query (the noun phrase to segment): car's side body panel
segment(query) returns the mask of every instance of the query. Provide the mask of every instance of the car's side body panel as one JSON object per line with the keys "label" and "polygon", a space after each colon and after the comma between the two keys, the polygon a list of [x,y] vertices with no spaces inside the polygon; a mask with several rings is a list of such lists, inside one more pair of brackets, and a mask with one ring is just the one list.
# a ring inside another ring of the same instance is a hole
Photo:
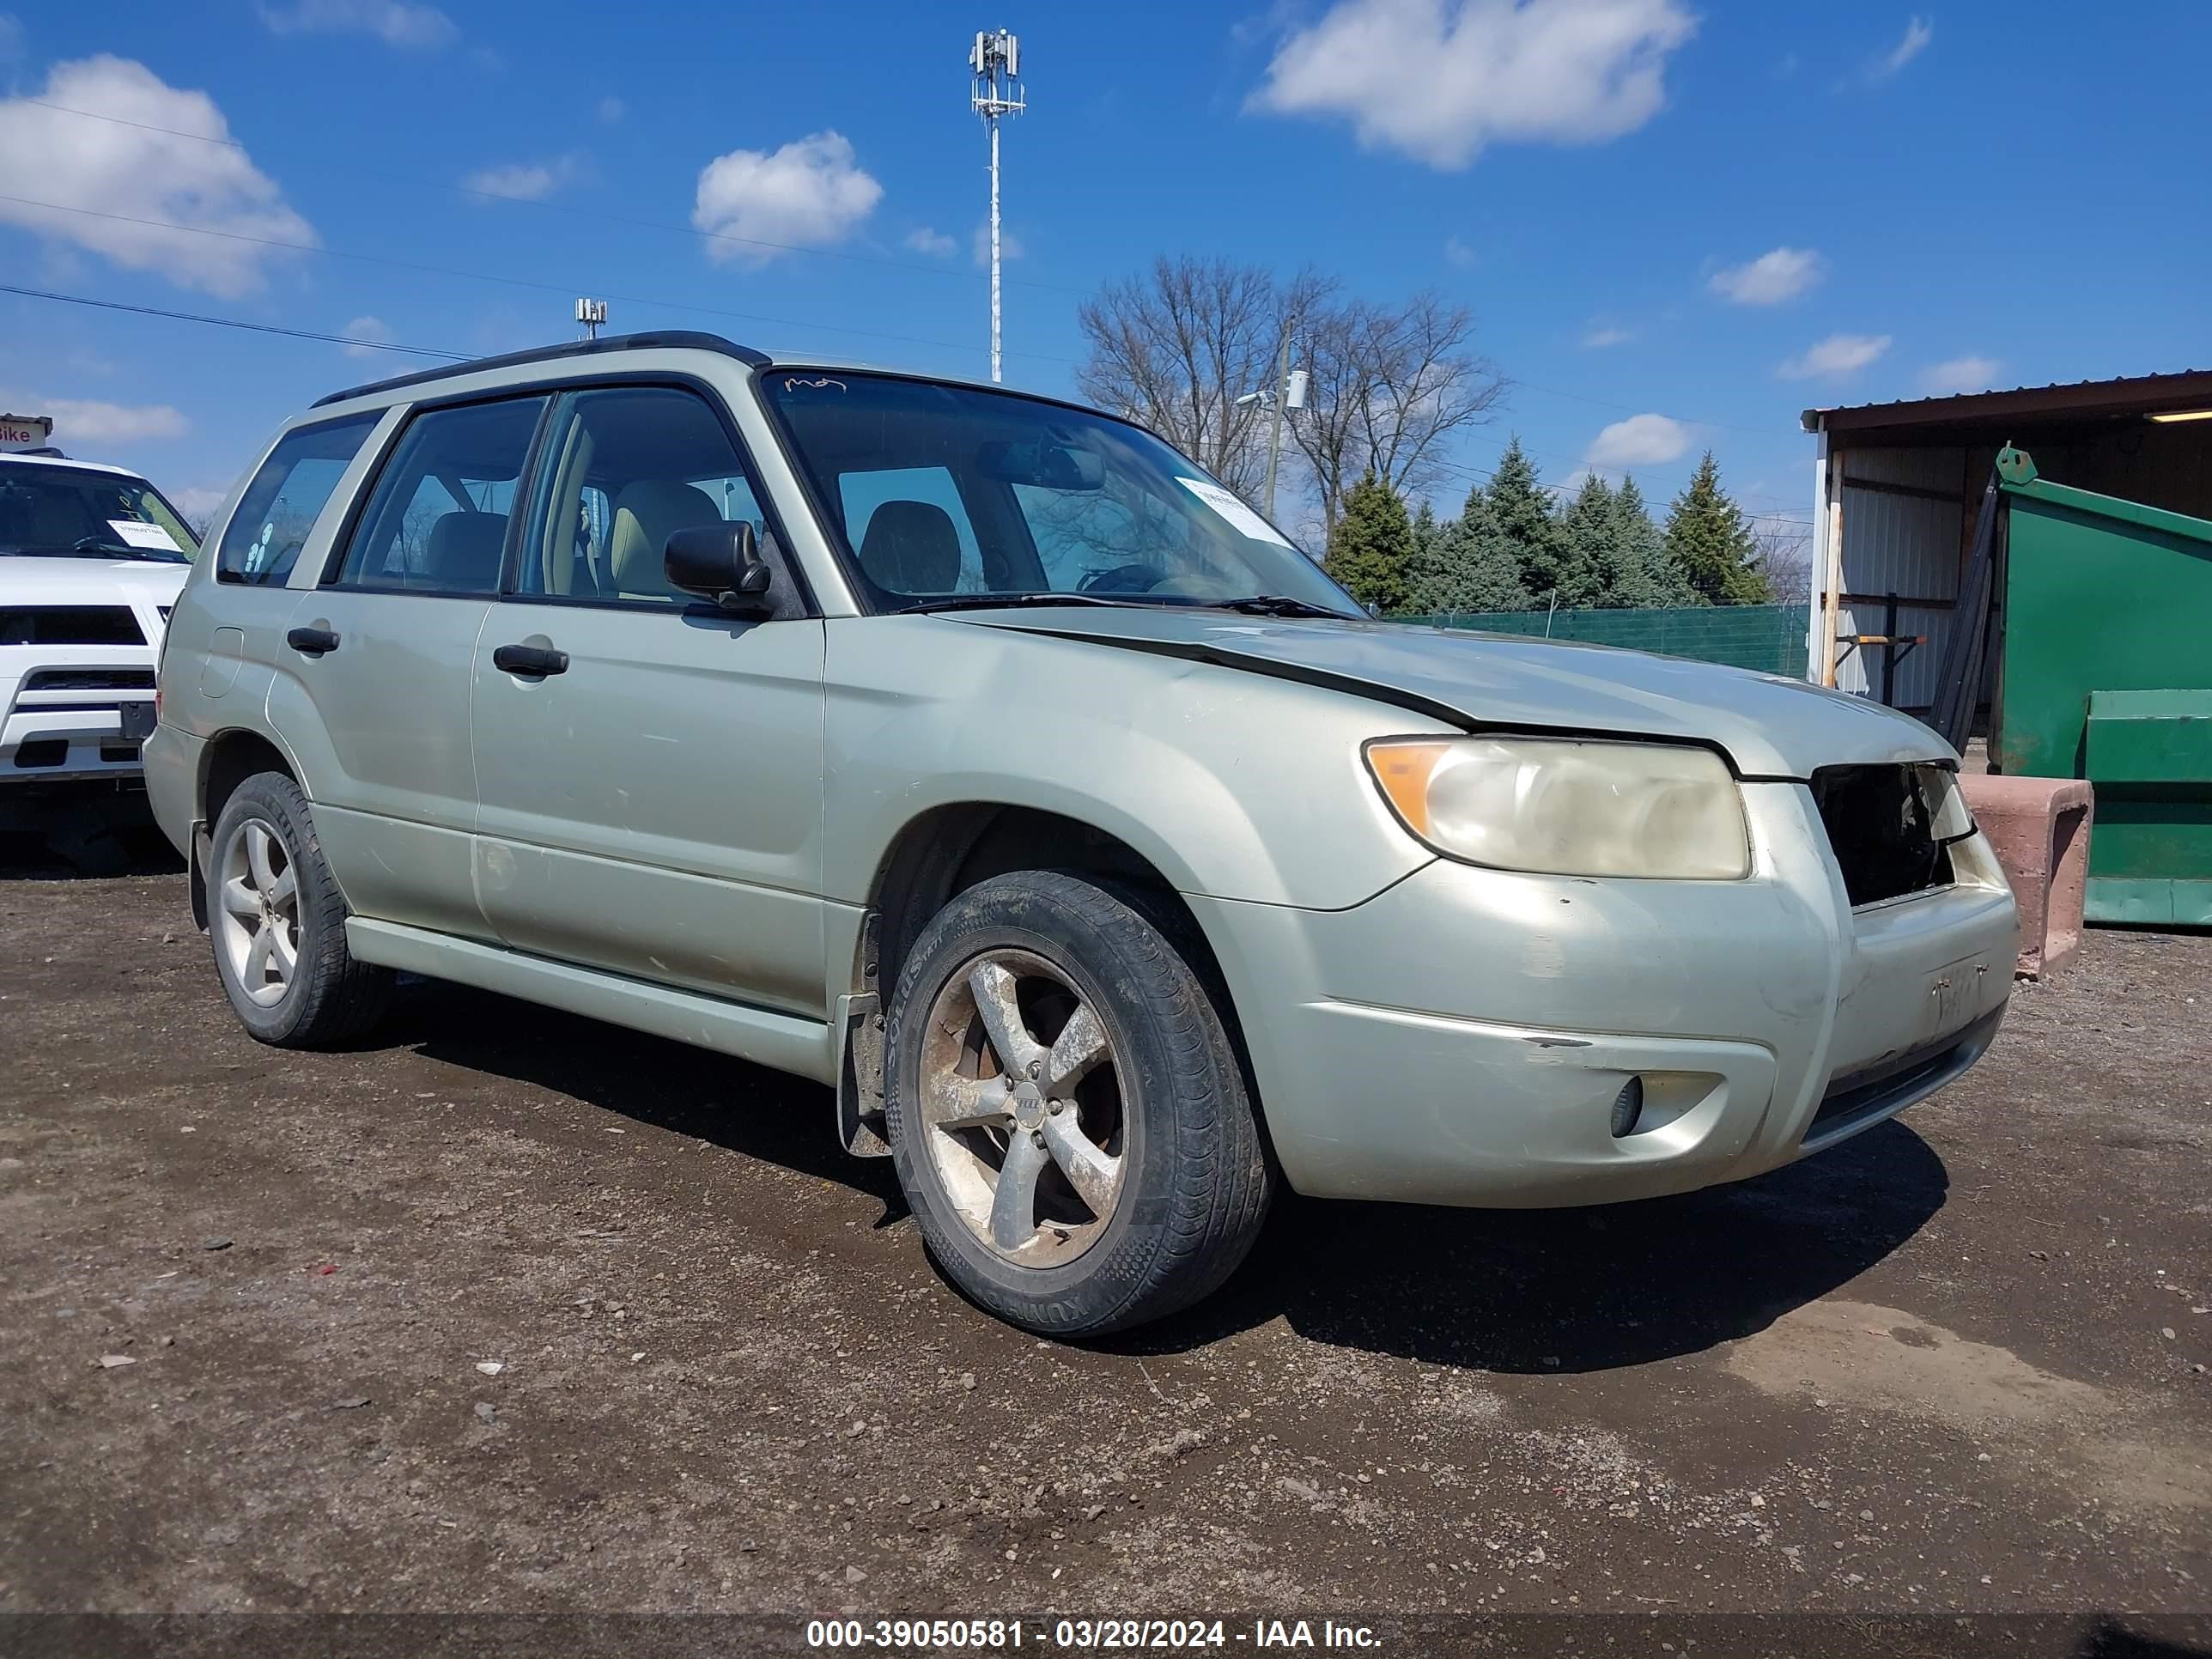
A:
{"label": "car's side body panel", "polygon": [[[494,933],[516,949],[827,1018],[821,897],[823,623],[811,618],[759,622],[662,611],[509,602],[494,607],[492,633],[475,656],[471,724],[478,800],[476,882]],[[491,661],[496,642],[544,643],[568,654],[566,672],[538,678],[502,672]]]}
{"label": "car's side body panel", "polygon": [[1448,729],[1372,702],[1198,664],[1171,662],[1026,632],[977,627],[951,618],[914,615],[830,622],[823,877],[828,897],[850,904],[867,903],[885,851],[905,826],[936,807],[975,802],[1024,806],[1066,816],[1118,837],[1146,859],[1176,889],[1261,903],[1353,906],[1433,857],[1400,830],[1360,770],[1359,744],[1386,731]]}

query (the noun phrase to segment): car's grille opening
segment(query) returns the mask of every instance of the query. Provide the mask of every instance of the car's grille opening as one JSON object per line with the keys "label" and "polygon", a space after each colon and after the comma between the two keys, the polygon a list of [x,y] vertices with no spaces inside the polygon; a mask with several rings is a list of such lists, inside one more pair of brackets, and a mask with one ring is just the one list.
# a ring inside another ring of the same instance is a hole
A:
{"label": "car's grille opening", "polygon": [[1856,907],[1950,884],[1954,878],[1948,846],[1935,837],[1932,805],[1926,799],[1917,768],[1902,765],[1850,765],[1823,768],[1814,772],[1810,787],[1844,878],[1850,902]]}
{"label": "car's grille opening", "polygon": [[150,668],[70,668],[34,670],[21,683],[21,690],[153,690],[156,684],[155,671]]}
{"label": "car's grille opening", "polygon": [[67,762],[69,744],[66,739],[32,739],[19,744],[14,760],[15,768],[25,769],[46,769],[63,765]]}
{"label": "car's grille opening", "polygon": [[16,606],[0,609],[0,646],[37,645],[142,645],[147,641],[134,613],[126,606]]}
{"label": "car's grille opening", "polygon": [[109,763],[137,763],[141,758],[140,745],[135,742],[103,743],[99,746],[101,761]]}

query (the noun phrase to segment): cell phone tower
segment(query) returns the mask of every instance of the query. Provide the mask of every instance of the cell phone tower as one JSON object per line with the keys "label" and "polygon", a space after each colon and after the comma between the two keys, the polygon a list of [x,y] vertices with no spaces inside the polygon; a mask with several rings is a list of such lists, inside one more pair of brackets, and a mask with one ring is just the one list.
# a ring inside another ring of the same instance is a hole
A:
{"label": "cell phone tower", "polygon": [[1001,318],[1000,133],[1000,118],[1021,112],[1026,106],[1020,82],[1019,45],[1012,33],[1003,30],[976,33],[970,57],[972,107],[983,120],[989,134],[990,211],[989,216],[991,312],[990,347],[992,382],[1001,381]]}

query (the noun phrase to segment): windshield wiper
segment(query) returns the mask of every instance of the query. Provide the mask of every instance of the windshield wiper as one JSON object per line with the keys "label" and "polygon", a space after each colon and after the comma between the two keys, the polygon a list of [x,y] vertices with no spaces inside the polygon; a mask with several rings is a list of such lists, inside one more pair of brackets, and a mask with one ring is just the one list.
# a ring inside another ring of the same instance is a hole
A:
{"label": "windshield wiper", "polygon": [[96,537],[88,536],[77,540],[68,550],[70,555],[157,562],[187,562],[180,551],[172,554],[163,550],[136,547],[125,544],[105,541]]}
{"label": "windshield wiper", "polygon": [[1231,599],[1206,602],[1206,608],[1227,609],[1244,614],[1279,617],[1308,617],[1346,620],[1355,620],[1345,613],[1288,596],[1262,594]]}
{"label": "windshield wiper", "polygon": [[1122,602],[1077,592],[1033,592],[1001,594],[971,594],[925,601],[900,607],[892,614],[930,613],[964,610],[1034,606],[1115,606]]}

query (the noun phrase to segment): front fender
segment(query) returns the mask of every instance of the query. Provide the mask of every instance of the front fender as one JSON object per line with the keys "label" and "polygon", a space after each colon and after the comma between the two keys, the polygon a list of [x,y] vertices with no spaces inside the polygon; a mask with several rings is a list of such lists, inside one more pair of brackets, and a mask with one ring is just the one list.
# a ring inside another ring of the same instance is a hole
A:
{"label": "front fender", "polygon": [[1451,728],[1352,695],[1194,662],[1120,651],[1073,640],[964,626],[938,617],[832,619],[827,623],[824,889],[830,898],[863,904],[884,854],[906,824],[934,808],[979,801],[1026,807],[1075,818],[1123,840],[1185,894],[1325,909],[1350,908],[1431,860],[1388,813],[1360,759],[1360,744],[1380,734]]}

